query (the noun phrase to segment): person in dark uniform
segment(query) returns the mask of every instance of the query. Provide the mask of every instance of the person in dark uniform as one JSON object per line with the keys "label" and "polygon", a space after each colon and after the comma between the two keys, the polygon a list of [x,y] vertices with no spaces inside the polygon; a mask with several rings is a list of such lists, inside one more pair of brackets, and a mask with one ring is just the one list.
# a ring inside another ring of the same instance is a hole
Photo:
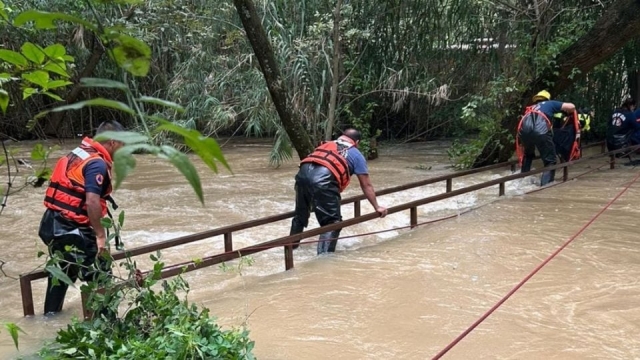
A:
{"label": "person in dark uniform", "polygon": [[[63,258],[60,265],[67,276],[74,282],[78,279],[90,281],[97,275],[95,270],[97,266],[106,271],[110,270],[101,255],[108,252],[106,232],[101,223],[101,218],[107,215],[107,205],[112,190],[111,181],[112,156],[124,144],[114,140],[98,142],[86,137],[79,146],[58,161],[54,169],[45,195],[44,204],[46,208],[39,227],[39,237],[48,247],[51,256],[59,252]],[[68,285],[60,281],[58,285],[54,285],[53,276],[49,274],[44,306],[45,316],[61,312]],[[97,128],[96,135],[108,131],[124,131],[122,125],[115,121],[106,121]]]}
{"label": "person in dark uniform", "polygon": [[[629,141],[630,145],[640,145],[640,129],[635,129],[637,130],[634,130],[631,136]],[[636,109],[634,113],[634,117],[636,118],[636,122],[640,123],[640,109]],[[640,149],[639,149],[635,151],[637,152],[635,153],[640,153]]]}
{"label": "person in dark uniform", "polygon": [[[354,129],[347,129],[337,140],[326,142],[318,147],[314,152],[302,160],[299,170],[295,178],[296,201],[295,214],[292,220],[290,235],[300,233],[307,227],[311,210],[313,210],[320,226],[336,223],[342,220],[340,205],[341,199],[341,193],[349,184],[351,176],[355,174],[358,178],[362,191],[375,210],[382,217],[386,216],[388,210],[378,204],[374,189],[369,177],[369,173],[366,160],[357,147],[360,141],[361,133]],[[317,249],[317,255],[329,252],[334,252],[341,229],[321,234]],[[296,244],[294,248],[300,246]]]}
{"label": "person in dark uniform", "polygon": [[[636,120],[635,110],[636,106],[635,100],[631,98],[625,99],[620,107],[614,110],[607,126],[607,147],[609,151],[617,150],[629,146],[629,143],[631,135],[640,128],[640,124]],[[622,154],[620,153],[615,155],[618,157],[627,156],[627,154]]]}
{"label": "person in dark uniform", "polygon": [[553,131],[553,140],[557,154],[562,162],[567,162],[573,160],[577,160],[580,156],[579,138],[580,134],[580,124],[576,113],[568,114],[561,112],[554,114],[552,125]]}
{"label": "person in dark uniform", "polygon": [[[551,95],[546,91],[542,90],[532,98],[534,104],[526,108],[525,114],[521,118],[517,131],[516,148],[521,164],[521,172],[527,172],[531,170],[531,166],[535,155],[535,149],[537,148],[545,167],[557,164],[557,156],[553,139],[552,124],[551,119],[553,119],[555,113],[563,112],[567,114],[572,114],[575,110],[575,104],[550,100]],[[555,177],[555,170],[544,172],[541,177],[541,181],[540,185],[543,186],[553,181]]]}

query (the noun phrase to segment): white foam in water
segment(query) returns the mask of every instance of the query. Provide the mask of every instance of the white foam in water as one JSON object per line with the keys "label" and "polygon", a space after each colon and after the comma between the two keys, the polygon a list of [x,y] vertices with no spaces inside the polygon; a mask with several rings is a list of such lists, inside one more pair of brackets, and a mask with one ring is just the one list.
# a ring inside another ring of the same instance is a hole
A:
{"label": "white foam in water", "polygon": [[[336,251],[349,251],[390,240],[409,230],[405,228],[410,222],[409,209],[386,217],[355,225],[342,230],[340,237],[362,235],[339,240]],[[457,214],[472,207],[495,200],[497,196],[497,186],[438,201],[418,207],[418,223]],[[288,235],[291,221],[287,220],[233,233],[234,250]],[[271,199],[241,201],[237,203],[225,203],[226,211],[247,216],[247,220],[292,210],[293,202],[279,201]],[[264,276],[283,271],[284,263],[281,247],[251,255],[255,264],[243,268],[242,275],[253,276]],[[443,182],[379,197],[377,202],[386,207],[390,207],[443,193],[446,187]],[[128,246],[147,244],[193,234],[191,232],[183,232],[123,231],[123,239]],[[224,249],[223,237],[219,236],[213,239],[198,241],[198,257],[204,257],[222,253]],[[539,186],[531,181],[534,176],[508,182],[506,187],[507,195],[520,195]],[[457,189],[512,174],[509,170],[502,173],[468,178],[454,179],[452,188]],[[316,251],[317,243],[313,243],[305,244],[295,251],[295,261],[299,262],[317,259]],[[353,218],[354,206],[350,204],[342,207],[343,219]],[[179,250],[194,244],[186,244],[181,246],[164,250],[163,253],[171,253],[172,257],[182,255]],[[361,214],[374,212],[371,206],[366,200],[361,203]],[[318,224],[312,212],[307,230],[317,228]],[[184,261],[191,260],[192,250],[184,251]],[[388,230],[379,234],[363,235],[367,233]],[[317,241],[318,237],[313,237],[302,241]],[[238,265],[235,259],[229,266]],[[250,219],[247,209],[252,209]],[[218,285],[223,287],[226,283]]]}
{"label": "white foam in water", "polygon": [[[193,234],[192,232],[161,232],[139,231],[129,231],[123,230],[121,234],[123,241],[128,247],[132,247],[132,245],[137,245],[154,243],[159,241],[163,241],[172,239]],[[177,249],[181,247],[176,247],[171,249]]]}

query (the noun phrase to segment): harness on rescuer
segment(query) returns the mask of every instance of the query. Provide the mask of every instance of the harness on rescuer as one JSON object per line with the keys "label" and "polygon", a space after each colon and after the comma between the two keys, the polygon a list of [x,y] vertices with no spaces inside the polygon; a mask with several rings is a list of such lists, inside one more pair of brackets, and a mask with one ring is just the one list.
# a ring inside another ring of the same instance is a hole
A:
{"label": "harness on rescuer", "polygon": [[329,169],[337,180],[341,193],[349,184],[351,176],[346,158],[346,153],[348,149],[356,145],[355,141],[346,136],[340,136],[337,140],[324,142],[318,147],[311,154],[301,161],[301,163],[313,163],[321,165]]}
{"label": "harness on rescuer", "polygon": [[537,120],[544,119],[548,125],[547,131],[551,131],[552,128],[552,124],[545,114],[538,110],[534,109],[536,105],[532,105],[526,108],[524,115],[521,116],[517,129],[516,142],[516,153],[519,161],[519,165],[522,166],[524,158],[524,146],[520,144],[520,136],[523,126],[526,121],[530,121],[535,124]]}
{"label": "harness on rescuer", "polygon": [[[573,161],[581,158],[582,153],[581,152],[581,129],[580,120],[577,111],[574,111],[573,113],[565,117],[564,124],[563,122],[563,127],[568,126],[573,126],[575,133],[575,137],[571,149],[569,161]],[[570,121],[573,124],[569,124]]]}
{"label": "harness on rescuer", "polygon": [[[44,202],[45,207],[61,213],[64,217],[81,225],[88,225],[90,224],[85,201],[85,181],[83,173],[83,169],[88,163],[97,159],[101,159],[106,162],[109,179],[111,175],[112,160],[110,155],[107,151],[100,143],[96,142],[89,138],[85,138],[80,145],[65,157],[58,161],[51,177],[49,186],[46,191]],[[100,200],[102,212],[102,217],[106,216],[108,212],[107,201],[111,202],[116,209],[117,207],[111,197],[112,188],[110,184],[105,194]]]}

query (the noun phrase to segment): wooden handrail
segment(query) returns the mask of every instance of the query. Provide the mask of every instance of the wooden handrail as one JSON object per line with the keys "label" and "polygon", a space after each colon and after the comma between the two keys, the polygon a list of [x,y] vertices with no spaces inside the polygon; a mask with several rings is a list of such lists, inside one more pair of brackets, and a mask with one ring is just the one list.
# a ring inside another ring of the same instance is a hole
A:
{"label": "wooden handrail", "polygon": [[[119,260],[129,256],[136,256],[221,235],[225,236],[225,253],[212,256],[205,259],[201,262],[185,264],[187,272],[193,270],[227,261],[264,250],[266,246],[279,246],[310,237],[329,231],[371,220],[378,217],[377,212],[364,215],[360,214],[360,201],[367,198],[363,195],[358,195],[342,200],[341,205],[352,203],[356,205],[354,213],[355,217],[341,222],[310,230],[294,235],[284,237],[240,249],[232,252],[231,233],[287,219],[293,217],[293,211],[248,221],[142,246],[112,254],[114,260]],[[412,208],[432,202],[474,191],[497,184],[553,169],[565,168],[579,162],[594,158],[603,154],[596,154],[573,162],[561,164],[529,172],[525,174],[516,174],[452,191],[452,179],[510,166],[513,172],[518,160],[512,160],[475,169],[466,170],[380,190],[376,192],[377,197],[436,183],[446,181],[446,192],[441,194],[419,200],[427,202],[409,206],[415,202],[392,207],[388,209],[390,214]],[[20,279],[24,316],[34,315],[31,281],[47,277],[48,273],[43,270],[39,270],[19,275]],[[163,278],[173,276],[185,270],[183,266],[175,268],[170,266],[163,270]],[[292,249],[288,246],[285,250],[286,270],[293,266]],[[604,152],[604,142],[599,142],[582,147],[587,148],[598,146],[602,146]],[[628,148],[604,154],[612,154],[628,151],[632,148]],[[504,185],[501,185],[500,196],[504,191]]]}

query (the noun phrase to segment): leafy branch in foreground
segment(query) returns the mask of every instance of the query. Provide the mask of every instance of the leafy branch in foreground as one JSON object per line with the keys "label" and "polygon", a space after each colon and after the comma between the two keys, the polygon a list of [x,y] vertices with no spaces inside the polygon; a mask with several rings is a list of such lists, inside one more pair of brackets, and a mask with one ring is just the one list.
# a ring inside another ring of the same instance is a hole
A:
{"label": "leafy branch in foreground", "polygon": [[186,155],[171,146],[165,145],[158,146],[149,143],[154,134],[149,130],[149,123],[159,124],[155,131],[166,131],[182,137],[185,145],[202,159],[205,164],[214,172],[218,171],[217,161],[230,171],[230,167],[226,161],[218,144],[214,139],[203,136],[197,131],[183,128],[161,117],[147,115],[144,106],[159,107],[169,112],[178,113],[185,111],[182,106],[170,101],[154,97],[137,95],[134,83],[127,81],[127,73],[136,77],[142,77],[148,75],[151,58],[151,49],[144,42],[122,32],[120,28],[103,26],[91,1],[86,1],[88,6],[94,11],[96,24],[67,14],[30,10],[21,13],[14,20],[14,26],[23,26],[28,23],[33,23],[36,29],[55,29],[57,21],[64,21],[83,26],[97,35],[107,47],[107,51],[120,68],[125,71],[124,82],[107,79],[89,78],[81,78],[81,85],[85,87],[118,89],[123,92],[127,99],[127,103],[105,98],[95,98],[39,112],[28,125],[32,129],[40,119],[51,113],[70,110],[77,110],[87,107],[104,107],[123,112],[131,116],[143,130],[143,135],[135,132],[107,133],[101,134],[96,140],[111,139],[123,142],[125,146],[117,151],[114,157],[114,168],[116,175],[114,186],[117,189],[136,166],[136,162],[133,153],[144,152],[153,154],[172,163],[189,182],[200,202],[204,205],[204,200],[201,182],[196,168]]}
{"label": "leafy branch in foreground", "polygon": [[9,333],[14,343],[16,350],[19,350],[19,334],[20,332],[26,335],[26,333],[19,327],[16,324],[12,323],[6,323],[5,326],[6,329]]}

